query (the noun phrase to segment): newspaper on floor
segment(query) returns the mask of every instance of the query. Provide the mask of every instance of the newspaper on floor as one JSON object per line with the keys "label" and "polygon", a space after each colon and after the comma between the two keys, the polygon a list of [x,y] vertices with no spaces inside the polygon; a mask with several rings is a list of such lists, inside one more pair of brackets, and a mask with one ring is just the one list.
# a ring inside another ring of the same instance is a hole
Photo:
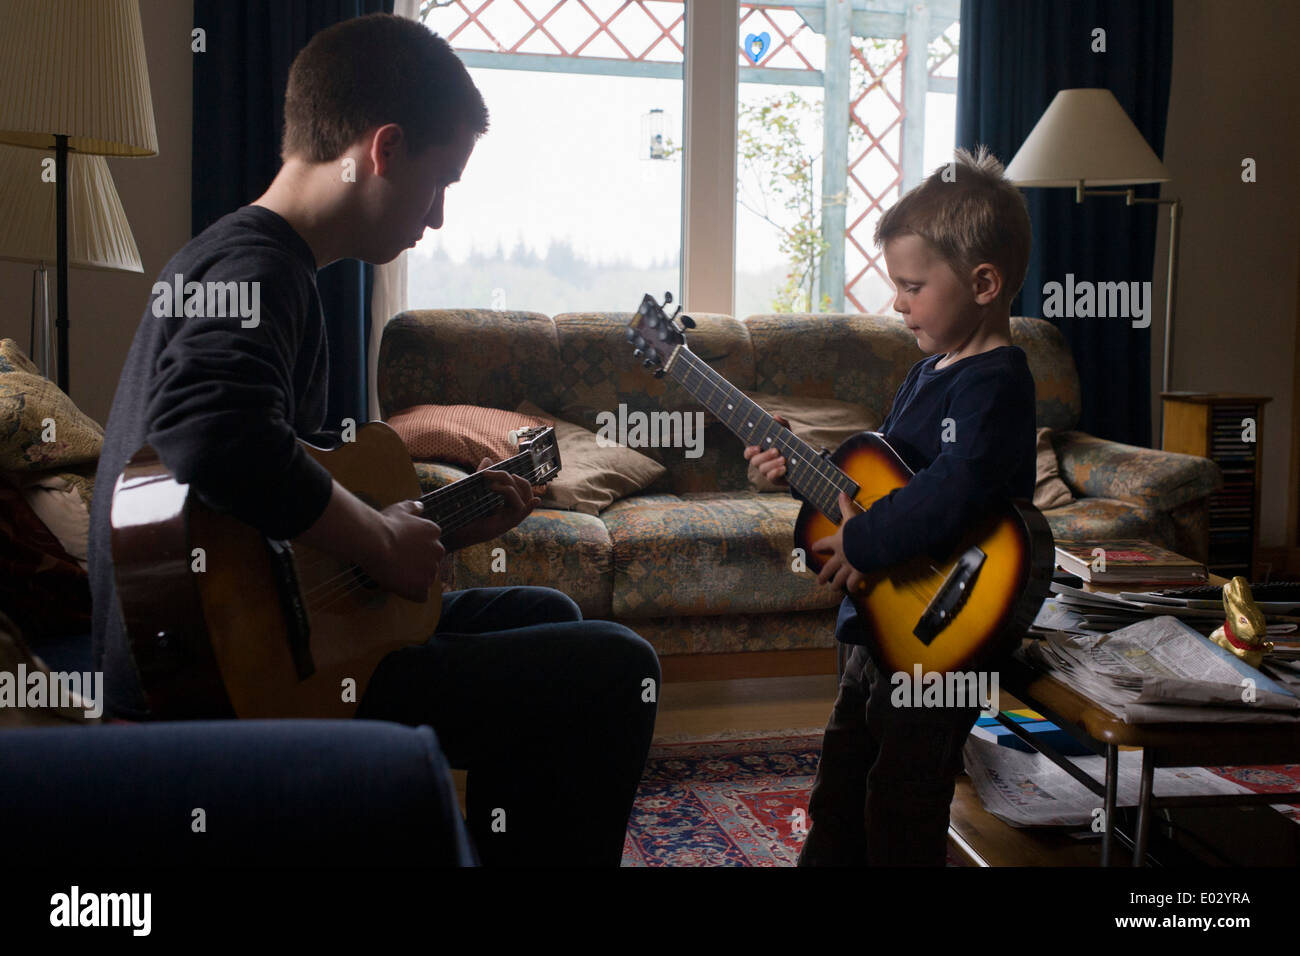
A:
{"label": "newspaper on floor", "polygon": [[1300,722],[1300,699],[1285,686],[1240,660],[1174,617],[1161,616],[1104,634],[1044,632],[1039,640],[1026,643],[1019,653],[1027,663],[1066,684],[1130,724],[1205,720],[1220,722],[1276,723]]}
{"label": "newspaper on floor", "polygon": [[[1041,754],[1029,754],[970,736],[962,753],[966,770],[985,809],[1013,827],[1056,826],[1089,826],[1099,819],[1103,800]],[[1153,777],[1153,791],[1157,796],[1249,793],[1249,789],[1202,768],[1156,768]],[[1119,751],[1118,806],[1137,806],[1140,790],[1141,751]],[[1104,780],[1105,762],[1101,755],[1070,759],[1099,782]]]}

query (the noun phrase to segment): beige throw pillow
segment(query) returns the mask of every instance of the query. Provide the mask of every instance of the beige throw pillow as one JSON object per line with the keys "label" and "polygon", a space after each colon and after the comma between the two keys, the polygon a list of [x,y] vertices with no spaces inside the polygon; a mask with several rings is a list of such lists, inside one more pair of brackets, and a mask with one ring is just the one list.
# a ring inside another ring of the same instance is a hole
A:
{"label": "beige throw pillow", "polygon": [[526,400],[517,409],[518,413],[540,419],[554,424],[561,462],[561,473],[548,485],[542,506],[595,515],[618,499],[642,491],[662,476],[666,469],[657,462],[629,448],[619,446],[601,447],[596,434],[576,424],[560,419]]}
{"label": "beige throw pillow", "polygon": [[1068,487],[1059,476],[1059,464],[1051,439],[1051,429],[1041,427],[1037,432],[1036,454],[1037,458],[1037,475],[1032,504],[1040,511],[1067,505],[1075,501]]}
{"label": "beige throw pillow", "polygon": [[[783,417],[788,420],[795,435],[819,450],[824,448],[832,452],[847,439],[861,432],[877,429],[879,423],[868,409],[862,406],[838,400],[763,393],[746,393],[749,398],[771,415]],[[766,492],[785,491],[764,478],[755,466],[750,464],[748,474],[750,486],[755,491]]]}

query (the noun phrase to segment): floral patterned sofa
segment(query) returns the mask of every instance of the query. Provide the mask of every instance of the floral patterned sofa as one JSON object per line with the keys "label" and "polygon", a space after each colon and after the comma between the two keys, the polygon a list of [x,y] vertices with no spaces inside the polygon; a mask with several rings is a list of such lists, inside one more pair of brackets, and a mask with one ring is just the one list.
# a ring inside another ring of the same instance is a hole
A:
{"label": "floral patterned sofa", "polygon": [[[687,459],[682,449],[637,449],[664,464],[667,473],[644,493],[615,502],[598,516],[541,508],[504,538],[508,570],[493,573],[490,544],[456,554],[455,587],[544,584],[566,591],[587,616],[619,620],[647,638],[664,659],[666,678],[811,673],[833,668],[833,627],[839,596],[808,573],[791,572],[792,529],[799,505],[790,495],[751,491],[739,440],[711,417],[706,424],[703,457]],[[468,404],[515,410],[524,399],[595,432],[597,413],[625,403],[629,411],[698,410],[698,406],[670,379],[654,379],[633,357],[624,335],[631,313],[541,314],[484,310],[431,310],[398,314],[385,328],[378,361],[378,394],[383,417],[416,404]],[[1062,477],[1078,501],[1044,513],[1058,538],[1143,537],[1203,559],[1207,546],[1207,497],[1222,481],[1216,466],[1205,459],[1122,445],[1073,431],[1080,414],[1080,385],[1069,349],[1057,328],[1042,319],[1012,318],[1012,341],[1025,350],[1036,382],[1038,425],[1052,429]],[[882,420],[909,367],[922,357],[908,331],[893,317],[866,315],[758,315],[742,321],[723,315],[692,313],[698,327],[688,336],[692,349],[732,383],[747,391],[835,399],[864,406]],[[416,468],[427,491],[465,474],[449,465],[419,463]]]}

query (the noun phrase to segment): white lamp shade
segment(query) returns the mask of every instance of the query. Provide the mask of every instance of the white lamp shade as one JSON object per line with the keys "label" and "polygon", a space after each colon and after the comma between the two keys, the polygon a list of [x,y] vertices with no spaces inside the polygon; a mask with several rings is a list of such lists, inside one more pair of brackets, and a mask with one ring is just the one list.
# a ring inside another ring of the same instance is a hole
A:
{"label": "white lamp shade", "polygon": [[119,156],[149,156],[159,152],[139,11],[136,0],[0,0],[0,131],[0,142],[39,148],[54,148],[54,134],[68,135],[70,151]]}
{"label": "white lamp shade", "polygon": [[1081,180],[1087,187],[1167,182],[1170,178],[1167,171],[1112,93],[1106,89],[1067,89],[1058,92],[1006,169],[1006,178],[1023,187],[1076,187]]}
{"label": "white lamp shade", "polygon": [[[70,266],[100,270],[142,272],[140,256],[104,157],[70,153],[68,159],[68,260]],[[56,262],[56,211],[55,182],[44,182],[42,161],[48,159],[53,169],[53,152],[0,145],[0,259],[37,263]]]}

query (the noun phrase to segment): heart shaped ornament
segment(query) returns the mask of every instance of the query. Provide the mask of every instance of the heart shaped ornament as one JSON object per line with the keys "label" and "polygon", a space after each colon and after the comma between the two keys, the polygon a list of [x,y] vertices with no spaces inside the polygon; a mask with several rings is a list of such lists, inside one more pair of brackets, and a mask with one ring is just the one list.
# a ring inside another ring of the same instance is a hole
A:
{"label": "heart shaped ornament", "polygon": [[771,40],[769,33],[765,31],[759,34],[750,34],[746,36],[744,46],[745,53],[756,66],[769,49]]}

